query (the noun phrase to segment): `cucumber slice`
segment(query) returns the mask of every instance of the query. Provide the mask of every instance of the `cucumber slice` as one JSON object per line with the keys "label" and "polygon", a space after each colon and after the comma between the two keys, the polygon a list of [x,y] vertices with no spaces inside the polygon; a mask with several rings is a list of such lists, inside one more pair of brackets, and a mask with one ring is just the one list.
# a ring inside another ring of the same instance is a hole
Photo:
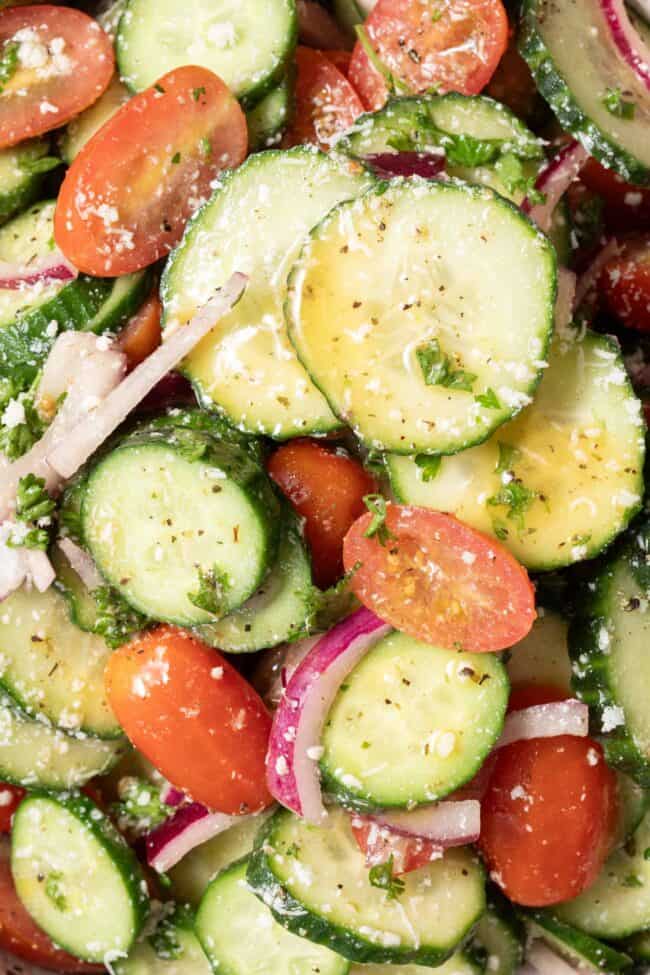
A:
{"label": "cucumber slice", "polygon": [[261,826],[273,810],[254,817],[244,817],[240,822],[188,853],[169,873],[172,884],[171,891],[176,900],[198,907],[208,886],[215,877],[232,864],[246,856],[252,851],[255,839]]}
{"label": "cucumber slice", "polygon": [[56,579],[53,585],[56,590],[61,593],[66,600],[70,619],[75,626],[88,633],[93,632],[97,621],[97,604],[81,579],[73,569],[63,553],[56,545],[50,553],[50,561],[56,573]]}
{"label": "cucumber slice", "polygon": [[553,912],[560,920],[579,929],[587,934],[599,939],[618,940],[650,928],[650,827],[650,813],[646,815],[629,843],[614,852],[607,860],[594,884],[576,898],[557,906]]}
{"label": "cucumber slice", "polygon": [[650,932],[642,932],[633,936],[628,940],[624,941],[621,946],[635,961],[642,962],[650,962]]}
{"label": "cucumber slice", "polygon": [[0,152],[0,224],[4,224],[9,219],[27,207],[38,198],[44,179],[44,168],[49,151],[49,143],[44,140],[31,140]]}
{"label": "cucumber slice", "polygon": [[82,631],[71,622],[65,598],[52,587],[43,593],[22,588],[17,590],[3,603],[0,615],[0,685],[30,716],[41,717],[68,732],[80,731],[103,738],[120,738],[122,732],[106,698],[104,687],[104,670],[111,651],[102,638]]}
{"label": "cucumber slice", "polygon": [[116,332],[126,323],[129,318],[137,312],[151,291],[152,280],[153,276],[149,270],[121,276],[113,280],[110,292],[93,317],[83,325],[83,330],[100,334],[107,331]]}
{"label": "cucumber slice", "polygon": [[639,826],[650,806],[650,793],[637,784],[632,778],[622,772],[616,771],[619,803],[619,826],[613,842],[613,846],[625,844]]}
{"label": "cucumber slice", "polygon": [[[490,190],[465,184],[411,178],[386,182],[357,200],[341,204],[313,231],[290,275],[287,311],[290,337],[302,361],[336,413],[369,448],[402,452],[453,453],[483,441],[493,430],[528,404],[540,378],[540,360],[545,354],[552,324],[556,287],[555,255],[546,238],[510,204]],[[481,405],[478,395],[497,396],[494,408]],[[519,325],[506,336],[504,331],[513,320]],[[518,288],[510,287],[515,274]]]}
{"label": "cucumber slice", "polygon": [[173,0],[129,0],[118,27],[116,50],[120,75],[131,91],[141,91],[175,68],[191,63],[207,68],[222,78],[235,95],[250,106],[260,100],[279,80],[294,50],[297,38],[297,20],[294,0],[240,0],[234,4],[228,0],[192,0],[189,6],[180,6]]}
{"label": "cucumber slice", "polygon": [[486,962],[485,969],[491,975],[515,975],[523,962],[524,950],[524,930],[511,905],[498,891],[491,889],[488,894],[488,908],[475,927],[471,943],[483,953]]}
{"label": "cucumber slice", "polygon": [[294,639],[308,628],[314,607],[313,587],[311,579],[311,565],[297,520],[291,512],[287,512],[275,563],[258,592],[237,610],[215,623],[198,626],[195,631],[201,640],[228,653],[248,653],[277,646],[283,642]]}
{"label": "cucumber slice", "polygon": [[473,957],[471,951],[466,948],[455,952],[446,962],[441,965],[431,968],[418,965],[352,965],[350,969],[350,975],[435,975],[476,975],[482,975],[484,969],[478,960]]}
{"label": "cucumber slice", "polygon": [[186,907],[176,907],[171,914],[163,917],[154,930],[145,940],[139,940],[130,951],[126,959],[116,961],[113,966],[115,975],[211,975],[212,971],[210,964],[195,933],[192,913]]}
{"label": "cucumber slice", "polygon": [[94,737],[88,737],[79,732],[72,737],[41,721],[32,720],[16,710],[12,700],[5,695],[0,700],[0,780],[30,788],[38,787],[54,790],[65,790],[83,786],[93,777],[104,774],[111,769],[125,752],[127,745],[124,740],[104,740]]}
{"label": "cucumber slice", "polygon": [[85,796],[72,794],[59,797],[36,793],[24,799],[14,817],[12,832],[11,868],[17,893],[33,919],[56,943],[77,957],[90,962],[111,962],[128,951],[142,927],[149,907],[146,883],[135,855],[104,813]]}
{"label": "cucumber slice", "polygon": [[313,827],[283,809],[274,815],[261,830],[248,866],[247,880],[254,893],[270,907],[276,919],[288,930],[328,947],[354,962],[426,965],[436,967],[449,958],[485,909],[485,889],[483,867],[469,848],[448,849],[443,858],[403,877],[404,887],[395,899],[388,898],[386,891],[371,884],[365,860],[352,835],[349,817],[343,810],[331,808],[326,827]]}
{"label": "cucumber slice", "polygon": [[152,618],[189,626],[213,621],[241,606],[259,587],[277,551],[279,503],[265,474],[244,448],[232,443],[220,443],[205,432],[169,428],[165,430],[136,432],[100,460],[89,476],[82,503],[83,536],[103,576],[139,611]]}
{"label": "cucumber slice", "polygon": [[[644,183],[650,181],[650,145],[647,135],[650,122],[650,99],[644,85],[620,56],[611,42],[600,5],[586,0],[575,0],[570,4],[560,4],[547,0],[524,0],[519,47],[532,72],[539,90],[554,112],[563,128],[580,140],[588,152],[629,182]],[[634,103],[635,108],[631,118],[622,118],[608,110],[605,100],[609,90],[623,92],[626,100]]]}
{"label": "cucumber slice", "polygon": [[246,881],[247,860],[232,865],[212,881],[203,898],[197,913],[196,928],[198,937],[215,971],[228,975],[249,975],[254,972],[263,972],[267,975],[347,975],[349,964],[346,959],[325,947],[291,933],[274,921],[269,909],[249,891]]}
{"label": "cucumber slice", "polygon": [[[590,332],[578,339],[572,333],[558,336],[550,349],[549,364],[533,404],[512,423],[502,427],[488,442],[457,457],[443,458],[437,474],[426,481],[426,470],[412,458],[389,456],[387,464],[393,490],[400,501],[450,512],[476,528],[496,536],[527,568],[540,571],[561,567],[596,555],[624,528],[640,506],[643,492],[644,428],[640,404],[631,387],[616,344],[607,337]],[[520,492],[510,494],[513,475]]]}
{"label": "cucumber slice", "polygon": [[89,140],[117,111],[130,97],[129,91],[116,75],[98,101],[71,121],[66,128],[60,140],[60,149],[62,157],[69,166],[83,147]]}
{"label": "cucumber slice", "polygon": [[311,148],[300,147],[289,151],[270,151],[252,156],[239,169],[223,177],[213,197],[189,224],[184,237],[166,266],[161,289],[165,325],[188,322],[199,306],[238,268],[250,275],[247,289],[235,308],[187,358],[184,367],[205,407],[217,406],[241,429],[282,439],[302,434],[327,432],[340,425],[298,361],[286,335],[283,310],[286,276],[307,233],[335,204],[360,194],[372,183],[372,178],[358,166],[323,154]]}
{"label": "cucumber slice", "polygon": [[596,973],[603,972],[613,975],[627,968],[631,963],[631,958],[627,955],[558,919],[554,914],[548,911],[530,911],[523,914],[528,923],[532,935],[542,939],[555,951],[581,972],[585,971]]}
{"label": "cucumber slice", "polygon": [[509,680],[513,686],[531,684],[554,687],[570,696],[571,692],[571,663],[568,650],[568,624],[558,613],[545,609],[538,609],[539,614],[528,636],[512,648],[506,664]]}
{"label": "cucumber slice", "polygon": [[253,108],[247,114],[247,120],[250,152],[257,152],[274,146],[280,141],[282,133],[288,122],[292,107],[293,87],[292,81],[288,73],[276,88],[270,92]]}
{"label": "cucumber slice", "polygon": [[650,522],[646,520],[633,529],[622,543],[585,583],[582,600],[578,603],[578,614],[570,627],[569,644],[574,670],[574,687],[580,698],[589,704],[594,728],[601,735],[608,763],[628,773],[644,788],[650,788],[650,715],[648,711],[646,688],[648,661],[647,647],[650,630],[650,610],[648,606],[648,590],[650,582],[646,561],[650,537]]}
{"label": "cucumber slice", "polygon": [[454,791],[474,776],[501,733],[509,695],[509,684],[504,667],[496,655],[467,653],[440,649],[395,631],[376,643],[346,679],[327,716],[322,739],[324,750],[321,766],[325,790],[333,794],[342,805],[361,810],[394,807],[400,808],[435,801]]}

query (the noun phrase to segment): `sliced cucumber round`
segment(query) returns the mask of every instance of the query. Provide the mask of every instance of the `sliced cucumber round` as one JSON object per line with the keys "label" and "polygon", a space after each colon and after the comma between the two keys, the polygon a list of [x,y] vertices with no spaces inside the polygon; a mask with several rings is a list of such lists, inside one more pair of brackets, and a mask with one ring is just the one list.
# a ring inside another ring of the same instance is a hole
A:
{"label": "sliced cucumber round", "polygon": [[232,443],[218,442],[211,434],[171,428],[136,432],[101,459],[89,476],[82,503],[83,536],[103,576],[139,611],[152,618],[190,626],[218,620],[240,606],[257,591],[276,555],[279,529],[279,503],[265,473],[244,448]]}
{"label": "sliced cucumber round", "polygon": [[212,971],[209,961],[194,931],[194,919],[191,911],[183,906],[178,906],[169,914],[165,914],[156,926],[155,930],[144,939],[140,939],[132,948],[126,959],[120,959],[113,963],[114,975],[211,975]]}
{"label": "sliced cucumber round", "polygon": [[323,944],[350,960],[361,964],[370,963],[440,965],[450,957],[485,909],[485,888],[483,868],[471,848],[448,849],[444,857],[401,878],[404,884],[392,899],[386,890],[371,883],[364,856],[353,837],[349,816],[341,809],[331,808],[327,826],[313,827],[284,810],[275,814],[261,830],[246,873],[249,886],[285,928],[319,944]]}
{"label": "sliced cucumber round", "polygon": [[257,152],[277,145],[288,122],[291,113],[293,93],[293,80],[289,71],[281,82],[247,113],[247,121],[250,152]]}
{"label": "sliced cucumber round", "polygon": [[348,961],[328,948],[291,933],[273,919],[268,907],[254,896],[248,888],[246,880],[247,861],[243,860],[228,868],[212,881],[203,898],[197,913],[196,928],[199,939],[215,971],[229,975],[248,975],[257,971],[270,975],[346,975],[349,968]]}
{"label": "sliced cucumber round", "polygon": [[[608,37],[608,29],[601,6],[588,0],[573,0],[571,4],[557,3],[552,0],[524,0],[519,47],[532,72],[539,90],[554,112],[563,128],[580,140],[588,152],[629,182],[645,183],[650,181],[650,141],[647,134],[650,121],[650,96],[643,83],[620,55]],[[621,107],[621,99],[632,107],[624,111]]]}
{"label": "sliced cucumber round", "polygon": [[287,151],[271,151],[254,155],[235,171],[222,178],[214,195],[189,224],[182,242],[168,262],[161,287],[165,311],[164,324],[185,323],[234,270],[244,270],[250,279],[242,299],[213,333],[203,340],[185,361],[184,370],[206,407],[218,405],[236,426],[255,434],[265,434],[281,439],[309,433],[326,433],[339,425],[320,392],[312,384],[287,338],[283,310],[286,293],[286,276],[308,232],[335,204],[358,195],[372,183],[372,179],[359,165],[330,157],[310,148],[302,147]]}
{"label": "sliced cucumber round", "polygon": [[485,443],[456,457],[443,458],[437,471],[426,467],[426,458],[389,457],[387,464],[393,490],[400,501],[453,513],[463,521],[498,538],[527,568],[539,571],[561,567],[596,555],[623,529],[640,507],[643,492],[644,426],[640,404],[631,387],[617,345],[607,337],[590,332],[579,338],[573,332],[556,337],[550,350],[548,367],[532,405]]}
{"label": "sliced cucumber round", "polygon": [[71,622],[65,598],[52,587],[43,593],[22,588],[13,593],[2,605],[0,616],[0,686],[31,716],[41,717],[68,732],[80,731],[103,738],[122,737],[122,732],[107,700],[104,687],[104,669],[111,651],[101,637],[82,631]]}
{"label": "sliced cucumber round", "polygon": [[452,181],[446,182],[409,178],[386,182],[357,200],[343,203],[315,228],[290,276],[287,316],[290,337],[302,362],[337,414],[369,448],[406,453],[455,453],[481,441],[532,400],[552,327],[556,285],[555,254],[549,242],[516,208],[489,189]]}
{"label": "sliced cucumber round", "polygon": [[124,740],[104,740],[78,732],[74,735],[68,735],[41,720],[32,720],[16,709],[13,701],[5,695],[0,700],[0,780],[30,788],[40,787],[52,790],[66,790],[83,786],[93,777],[104,774],[115,765],[128,746]]}
{"label": "sliced cucumber round", "polygon": [[69,166],[83,147],[90,139],[118,110],[130,97],[130,92],[116,74],[107,89],[97,101],[68,124],[60,140],[60,147],[61,155]]}
{"label": "sliced cucumber round", "polygon": [[56,166],[57,160],[49,156],[49,143],[45,140],[29,140],[14,147],[2,150],[0,154],[0,225],[27,207],[38,198],[44,179],[44,173]]}
{"label": "sliced cucumber round", "polygon": [[461,786],[474,776],[501,733],[508,700],[509,684],[505,670],[497,655],[467,653],[440,649],[395,631],[377,642],[347,677],[328,714],[322,737],[324,752],[320,763],[325,789],[346,806],[360,810],[393,807],[406,807],[438,800]]}
{"label": "sliced cucumber round", "polygon": [[112,961],[129,951],[145,920],[149,905],[146,883],[135,855],[104,813],[85,796],[72,794],[60,797],[36,793],[23,800],[14,817],[12,832],[11,868],[17,893],[31,916],[53,941],[80,959],[92,962]]}
{"label": "sliced cucumber round", "polygon": [[533,684],[552,687],[571,695],[571,663],[568,650],[568,623],[558,613],[545,609],[538,609],[539,614],[529,634],[521,641],[511,648],[506,665],[509,680],[513,686]]}
{"label": "sliced cucumber round", "polygon": [[121,77],[132,91],[141,91],[153,84],[166,73],[189,63],[207,68],[222,78],[235,95],[249,105],[255,104],[278,82],[294,50],[297,38],[297,22],[295,0],[242,0],[234,4],[228,0],[193,0],[190,7],[180,6],[173,0],[129,0],[119,23],[116,44],[117,59]]}
{"label": "sliced cucumber round", "polygon": [[632,963],[629,956],[576,928],[562,921],[550,911],[529,911],[524,914],[532,935],[542,939],[558,954],[582,972],[598,973],[602,972],[613,975],[626,969]]}

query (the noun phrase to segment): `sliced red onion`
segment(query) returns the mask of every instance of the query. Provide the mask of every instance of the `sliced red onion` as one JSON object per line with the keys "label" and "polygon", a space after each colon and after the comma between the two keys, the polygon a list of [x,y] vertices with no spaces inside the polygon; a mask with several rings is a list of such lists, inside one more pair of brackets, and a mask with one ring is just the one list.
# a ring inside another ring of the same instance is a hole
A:
{"label": "sliced red onion", "polygon": [[500,748],[518,741],[539,738],[549,738],[561,736],[586,737],[589,729],[589,711],[587,705],[575,698],[546,704],[535,705],[510,713],[506,718],[503,731],[495,748]]}
{"label": "sliced red onion", "polygon": [[545,202],[536,205],[526,196],[520,207],[546,234],[550,231],[553,212],[561,198],[578,175],[590,156],[580,143],[573,140],[559,150],[559,151],[542,169],[538,175],[534,188],[545,195]]}
{"label": "sliced red onion", "polygon": [[368,817],[381,826],[401,835],[430,840],[443,848],[474,843],[479,839],[481,824],[481,811],[480,802],[476,800],[444,801],[410,811],[378,814]]}
{"label": "sliced red onion", "polygon": [[47,461],[62,478],[70,478],[167,373],[181,362],[198,342],[208,334],[237,301],[243,292],[248,279],[244,274],[234,273],[219,292],[204,305],[187,325],[178,327],[174,333],[146,359],[136,367],[84,422],[79,423],[74,430],[74,435],[57,445],[47,456]]}
{"label": "sliced red onion", "polygon": [[318,640],[296,669],[289,681],[274,717],[267,756],[267,781],[271,794],[282,804],[311,823],[322,823],[327,815],[322,800],[318,768],[322,725],[341,683],[374,643],[392,629],[367,608],[361,608],[340,622]]}
{"label": "sliced red onion", "polygon": [[365,854],[365,862],[367,867],[383,864],[392,859],[394,872],[398,875],[406,873],[413,869],[414,857],[420,865],[427,860],[431,862],[442,858],[444,854],[443,847],[423,838],[404,835],[388,828],[368,817],[353,815],[351,822],[354,831],[361,827],[363,839],[361,842],[359,835],[355,835],[358,844]]}
{"label": "sliced red onion", "polygon": [[535,940],[530,946],[527,952],[526,962],[538,975],[583,975],[585,971],[570,964],[553,951],[542,940]]}
{"label": "sliced red onion", "polygon": [[55,249],[46,257],[29,265],[18,265],[0,261],[0,289],[11,290],[19,290],[40,283],[46,284],[52,281],[72,281],[78,276],[78,271],[64,256],[59,250]]}
{"label": "sliced red onion", "polygon": [[430,179],[438,178],[445,170],[445,157],[444,153],[397,152],[399,153],[384,153],[372,154],[364,157],[364,161],[371,167],[376,175],[382,178],[418,176]]}
{"label": "sliced red onion", "polygon": [[620,250],[620,246],[616,238],[612,238],[607,241],[591,263],[578,279],[576,287],[575,300],[576,307],[579,307],[590,293],[596,289],[599,277],[603,269],[610,259],[616,256]]}
{"label": "sliced red onion", "polygon": [[160,873],[165,873],[193,849],[248,817],[227,815],[222,813],[212,813],[204,806],[198,803],[182,806],[172,816],[149,833],[146,840],[147,864]]}
{"label": "sliced red onion", "polygon": [[98,588],[104,584],[102,577],[98,571],[90,554],[78,545],[70,538],[65,537],[57,539],[57,546],[63,553],[71,567],[81,580],[86,588],[90,591]]}
{"label": "sliced red onion", "polygon": [[650,91],[650,50],[632,24],[626,10],[623,0],[599,0],[599,6],[607,25],[611,39],[618,52],[628,66],[634,73],[637,79]]}
{"label": "sliced red onion", "polygon": [[162,803],[171,807],[177,807],[182,805],[187,801],[187,797],[185,793],[166,781],[161,790],[160,794]]}

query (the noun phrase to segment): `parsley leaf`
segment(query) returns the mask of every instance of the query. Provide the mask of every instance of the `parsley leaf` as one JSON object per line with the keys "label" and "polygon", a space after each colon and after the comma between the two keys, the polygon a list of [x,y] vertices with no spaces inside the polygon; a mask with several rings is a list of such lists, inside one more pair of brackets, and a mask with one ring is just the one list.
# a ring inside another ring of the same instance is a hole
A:
{"label": "parsley leaf", "polygon": [[170,917],[163,918],[158,924],[154,932],[147,939],[159,960],[176,961],[183,957],[184,949],[178,937],[178,927],[184,927],[193,930],[193,919],[191,910],[186,906],[178,906]]}
{"label": "parsley leaf", "polygon": [[487,499],[487,505],[494,507],[508,507],[507,518],[514,521],[520,531],[524,529],[524,516],[532,504],[539,496],[538,492],[528,489],[519,479],[514,479],[503,485],[497,493]]}
{"label": "parsley leaf", "polygon": [[171,159],[171,163],[175,165],[179,164],[181,160],[181,156],[180,152],[176,152],[172,157]]}
{"label": "parsley leaf", "polygon": [[122,830],[131,832],[135,835],[141,835],[162,823],[173,814],[173,808],[162,802],[159,789],[145,779],[133,776],[127,776],[120,779],[118,786],[119,802],[113,804],[112,810]]}
{"label": "parsley leaf", "polygon": [[[12,379],[1,379],[0,384],[0,452],[4,453],[9,460],[16,460],[29,450],[43,434],[46,426],[39,415],[34,403],[34,393],[36,381],[28,391],[23,391]],[[17,405],[18,409],[22,408],[24,419],[20,422],[10,426],[5,418],[7,409],[11,406],[12,402]]]}
{"label": "parsley leaf", "polygon": [[498,446],[499,455],[495,472],[500,473],[511,471],[514,465],[521,457],[521,451],[512,445],[499,441]]}
{"label": "parsley leaf", "polygon": [[93,632],[103,637],[108,646],[114,649],[125,643],[132,634],[140,630],[146,625],[147,621],[145,616],[130,606],[118,591],[109,586],[102,586],[92,591],[92,596],[96,604],[97,614],[93,628]]}
{"label": "parsley leaf", "polygon": [[45,879],[45,894],[52,903],[59,911],[64,912],[68,909],[67,900],[62,891],[61,882],[63,879],[63,874],[58,871],[51,871]]}
{"label": "parsley leaf", "polygon": [[193,101],[198,102],[201,95],[206,95],[206,90],[204,86],[200,86],[192,90]]}
{"label": "parsley leaf", "polygon": [[372,886],[386,891],[387,899],[396,899],[404,890],[405,885],[403,880],[394,876],[393,872],[394,858],[392,853],[387,862],[376,865],[369,870],[369,881]]}
{"label": "parsley leaf", "polygon": [[364,533],[364,537],[369,538],[376,537],[381,545],[385,545],[392,536],[386,524],[386,499],[380,494],[370,494],[363,497],[363,502],[368,510],[373,516],[368,527]]}
{"label": "parsley leaf", "polygon": [[416,357],[426,385],[437,385],[471,392],[473,383],[477,379],[476,375],[461,369],[454,369],[449,358],[443,354],[437,339],[433,338],[416,349]]}
{"label": "parsley leaf", "polygon": [[630,120],[634,118],[636,110],[636,104],[635,102],[624,99],[620,88],[607,88],[606,93],[602,99],[602,103],[609,113],[614,116],[621,119]]}
{"label": "parsley leaf", "polygon": [[15,516],[18,523],[7,541],[9,547],[21,547],[46,551],[51,537],[49,531],[52,521],[52,515],[57,506],[45,489],[45,480],[30,473],[20,479],[16,494],[16,511]]}
{"label": "parsley leaf", "polygon": [[420,471],[420,477],[423,482],[428,482],[434,480],[440,470],[442,459],[441,455],[432,456],[424,454],[417,454],[414,460],[416,465]]}
{"label": "parsley leaf", "polygon": [[197,591],[188,593],[188,597],[192,604],[218,617],[223,616],[225,608],[225,597],[231,585],[228,575],[214,568],[207,571],[199,568],[199,587]]}
{"label": "parsley leaf", "polygon": [[5,45],[0,58],[0,92],[2,92],[8,83],[17,71],[19,63],[18,54],[19,46],[16,42],[12,42]]}
{"label": "parsley leaf", "polygon": [[486,409],[501,409],[502,405],[496,394],[492,388],[488,388],[484,393],[475,395],[475,401],[481,406]]}
{"label": "parsley leaf", "polygon": [[628,888],[640,888],[644,886],[643,882],[637,875],[631,874],[621,879],[621,885]]}

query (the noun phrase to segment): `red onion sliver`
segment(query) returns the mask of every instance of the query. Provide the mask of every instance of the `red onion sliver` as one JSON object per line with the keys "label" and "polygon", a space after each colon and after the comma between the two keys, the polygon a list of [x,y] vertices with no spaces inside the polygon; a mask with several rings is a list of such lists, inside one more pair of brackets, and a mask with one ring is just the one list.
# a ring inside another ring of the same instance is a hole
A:
{"label": "red onion sliver", "polygon": [[91,556],[71,539],[66,537],[57,539],[57,546],[63,553],[73,570],[79,577],[86,588],[91,591],[98,588],[104,584],[101,576],[97,569]]}
{"label": "red onion sliver", "polygon": [[430,179],[436,178],[445,172],[445,157],[444,152],[437,154],[431,153],[405,152],[389,153],[368,154],[364,159],[378,177],[383,178],[417,176]]}
{"label": "red onion sliver", "polygon": [[318,770],[318,753],[323,722],[342,682],[371,646],[392,629],[369,610],[362,607],[340,622],[318,640],[293,673],[274,717],[267,756],[267,781],[271,794],[285,806],[312,823],[322,824],[327,815],[322,800]]}
{"label": "red onion sliver", "polygon": [[193,849],[246,818],[241,816],[232,816],[221,813],[212,813],[204,806],[198,803],[192,803],[178,809],[174,815],[149,833],[146,840],[147,864],[160,873],[165,873]]}
{"label": "red onion sliver", "polygon": [[443,848],[473,843],[477,841],[480,834],[481,822],[481,813],[480,802],[476,800],[463,800],[459,801],[446,801],[409,811],[370,815],[369,818],[380,825],[402,835],[431,840]]}
{"label": "red onion sliver", "polygon": [[618,52],[628,66],[634,73],[637,79],[650,91],[650,50],[632,24],[626,10],[623,0],[599,0],[600,9],[605,19],[611,39]]}
{"label": "red onion sliver", "polygon": [[189,324],[180,327],[155,351],[131,372],[86,421],[76,427],[73,435],[48,454],[47,461],[62,478],[70,478],[165,375],[179,364],[199,341],[210,332],[242,295],[248,279],[244,274],[234,273],[219,292],[200,309]]}
{"label": "red onion sliver", "polygon": [[521,203],[521,209],[547,234],[551,227],[552,214],[561,198],[571,184],[579,174],[589,157],[587,152],[578,141],[573,140],[561,148],[557,154],[543,167],[536,180],[535,189],[545,194],[545,202],[540,204],[533,204],[528,197]]}
{"label": "red onion sliver", "polygon": [[596,288],[599,277],[604,267],[610,259],[614,257],[619,253],[620,247],[618,242],[614,237],[607,241],[589,266],[581,275],[577,282],[575,297],[575,304],[578,308],[590,292]]}
{"label": "red onion sliver", "polygon": [[340,49],[345,49],[349,47],[348,38],[346,34],[328,11],[315,0],[297,0],[297,11],[300,43],[323,50]]}
{"label": "red onion sliver", "polygon": [[563,701],[535,705],[510,713],[506,718],[503,731],[495,747],[500,748],[521,740],[537,738],[550,738],[566,735],[574,737],[586,737],[589,729],[589,711],[587,705],[575,698]]}
{"label": "red onion sliver", "polygon": [[11,264],[6,262],[0,262],[0,289],[11,290],[19,290],[40,283],[46,284],[52,281],[72,281],[79,275],[77,270],[58,249],[40,261],[28,266]]}
{"label": "red onion sliver", "polygon": [[162,788],[160,794],[162,803],[171,807],[177,807],[182,805],[187,801],[187,797],[185,793],[169,783],[167,781]]}

